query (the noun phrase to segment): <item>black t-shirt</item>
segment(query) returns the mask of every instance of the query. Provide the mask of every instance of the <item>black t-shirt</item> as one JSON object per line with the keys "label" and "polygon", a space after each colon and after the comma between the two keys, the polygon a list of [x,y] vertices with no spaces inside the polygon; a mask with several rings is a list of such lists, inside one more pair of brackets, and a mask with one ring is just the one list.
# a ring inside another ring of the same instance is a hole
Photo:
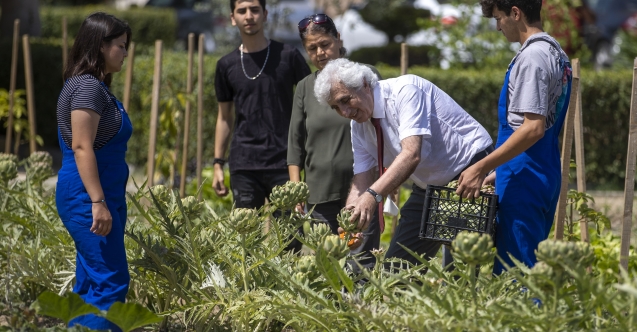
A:
{"label": "black t-shirt", "polygon": [[[235,112],[234,135],[230,146],[229,165],[231,170],[287,169],[287,147],[289,126],[291,115],[294,85],[310,73],[309,67],[299,51],[292,47],[272,40],[266,65],[260,76],[254,80],[248,79],[243,72],[239,48],[218,60],[215,77],[215,87],[218,102],[234,102]],[[247,75],[254,78],[263,67],[267,52],[267,48],[261,51],[252,53],[244,53],[243,62]]]}

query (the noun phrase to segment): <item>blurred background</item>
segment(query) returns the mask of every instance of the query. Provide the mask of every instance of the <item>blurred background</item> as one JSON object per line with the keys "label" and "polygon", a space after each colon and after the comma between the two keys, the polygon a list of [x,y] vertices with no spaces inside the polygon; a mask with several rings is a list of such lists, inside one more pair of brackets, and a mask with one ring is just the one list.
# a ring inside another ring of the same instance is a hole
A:
{"label": "blurred background", "polygon": [[[131,24],[136,45],[132,91],[129,112],[135,127],[135,139],[129,143],[128,162],[142,172],[146,164],[155,40],[163,40],[163,64],[155,183],[181,181],[176,167],[182,133],[185,100],[197,98],[185,92],[187,35],[191,32],[205,37],[204,77],[204,159],[207,164],[212,161],[217,106],[214,90],[214,73],[217,59],[240,45],[238,30],[230,24],[229,0],[0,0],[0,146],[4,146],[14,18],[20,18],[20,34],[29,34],[34,75],[35,103],[39,149],[50,151],[59,163],[55,112],[58,94],[62,87],[62,20],[66,17],[70,47],[82,21],[92,12],[106,10]],[[295,46],[305,55],[298,35],[297,22],[313,13],[326,13],[333,18],[340,32],[350,59],[376,66],[385,79],[400,75],[400,42],[409,44],[409,72],[430,80],[448,93],[496,137],[497,131],[497,98],[506,68],[520,45],[508,43],[502,34],[495,30],[495,20],[483,18],[477,0],[268,0],[266,36]],[[621,190],[624,185],[633,61],[637,54],[637,0],[545,0],[543,8],[544,29],[558,39],[571,58],[580,58],[583,70],[582,77],[586,170],[590,189]],[[25,85],[22,48],[20,43],[18,66],[14,152],[22,156],[28,155],[29,135],[26,116]],[[124,73],[114,76],[113,92],[123,98]],[[192,180],[196,145],[191,143],[188,153],[192,158],[186,178]],[[189,136],[192,143],[196,139],[196,126],[193,122]]]}

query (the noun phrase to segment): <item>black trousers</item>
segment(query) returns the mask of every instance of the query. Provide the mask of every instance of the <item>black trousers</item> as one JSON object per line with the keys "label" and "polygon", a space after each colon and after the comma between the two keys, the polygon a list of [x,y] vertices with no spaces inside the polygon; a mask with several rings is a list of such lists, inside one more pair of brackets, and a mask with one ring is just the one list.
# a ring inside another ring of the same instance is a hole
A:
{"label": "black trousers", "polygon": [[[356,261],[365,268],[371,268],[375,265],[376,259],[370,252],[373,249],[378,249],[380,245],[380,226],[378,220],[378,213],[376,213],[367,229],[363,231],[363,244],[349,253],[352,255],[361,254]],[[338,224],[337,217],[341,209],[345,207],[346,199],[321,203],[312,206],[308,204],[307,209],[314,208],[312,216],[317,222],[327,223],[334,234],[338,234]],[[350,266],[354,272],[359,272],[358,264],[351,262]]]}
{"label": "black trousers", "polygon": [[[412,187],[412,192],[409,198],[402,207],[400,214],[401,216],[388,250],[385,256],[387,258],[400,258],[408,261],[413,264],[419,264],[418,260],[402,248],[399,243],[420,255],[424,255],[425,259],[431,259],[436,255],[441,246],[440,242],[422,239],[419,236],[426,192],[426,189],[421,188],[414,184]],[[485,157],[494,150],[492,146],[476,154],[465,168],[469,167]],[[453,260],[447,247],[443,252],[443,267],[451,264]],[[390,269],[392,263],[386,263],[385,268]],[[453,179],[456,180],[459,178],[461,172]]]}
{"label": "black trousers", "polygon": [[240,171],[230,171],[230,184],[233,195],[234,204],[236,208],[260,208],[265,204],[265,200],[270,194],[275,186],[282,185],[289,181],[289,174],[287,170],[240,170]]}

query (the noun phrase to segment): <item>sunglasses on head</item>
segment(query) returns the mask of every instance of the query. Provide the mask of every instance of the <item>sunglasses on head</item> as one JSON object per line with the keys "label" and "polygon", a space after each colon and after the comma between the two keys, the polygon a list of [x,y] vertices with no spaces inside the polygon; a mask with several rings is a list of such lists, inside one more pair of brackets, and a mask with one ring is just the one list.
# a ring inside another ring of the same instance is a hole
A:
{"label": "sunglasses on head", "polygon": [[332,22],[333,23],[330,17],[325,14],[315,14],[302,19],[298,24],[298,28],[301,33],[305,31],[309,25],[310,23],[319,24],[323,24],[328,22]]}

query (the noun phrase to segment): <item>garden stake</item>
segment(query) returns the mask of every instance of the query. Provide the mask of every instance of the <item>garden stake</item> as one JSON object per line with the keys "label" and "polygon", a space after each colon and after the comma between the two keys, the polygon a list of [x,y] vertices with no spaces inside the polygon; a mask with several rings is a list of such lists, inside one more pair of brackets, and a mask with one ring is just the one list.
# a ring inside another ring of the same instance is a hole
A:
{"label": "garden stake", "polygon": [[[202,185],[202,170],[203,148],[203,83],[204,75],[203,71],[204,61],[203,53],[204,51],[203,47],[205,40],[204,34],[199,34],[198,55],[198,91],[197,114],[197,149],[196,166],[197,186]],[[202,194],[202,190],[199,190],[198,199],[201,202]]]}
{"label": "garden stake", "polygon": [[[577,94],[576,105],[576,109],[574,123],[575,156],[576,160],[577,191],[581,192],[586,192],[585,160],[584,157],[583,129],[582,106],[582,97],[581,84]],[[590,243],[590,240],[588,228],[588,223],[586,219],[582,218],[580,222],[581,241],[588,243]],[[579,59],[573,59],[572,64],[574,76],[581,77],[580,64]]]}
{"label": "garden stake", "polygon": [[68,40],[67,17],[63,15],[62,22],[62,50],[63,74],[65,72],[68,60]]}
{"label": "garden stake", "polygon": [[624,196],[624,210],[622,224],[622,230],[620,256],[620,267],[628,272],[628,263],[633,213],[634,191],[634,186],[637,149],[637,58],[635,58],[633,72],[633,81],[631,97],[629,136],[627,156],[626,172]]}
{"label": "garden stake", "polygon": [[23,35],[23,50],[25,74],[25,78],[27,94],[27,104],[29,128],[30,153],[36,152],[36,127],[35,108],[34,95],[33,78],[31,57],[30,48],[29,35]]}
{"label": "garden stake", "polygon": [[182,159],[180,174],[180,197],[185,197],[185,187],[187,174],[186,173],[186,166],[188,158],[188,151],[190,127],[191,100],[190,98],[192,94],[193,59],[194,47],[194,33],[189,33],[188,38],[188,48],[187,71],[186,93],[187,95],[185,107],[183,140]]}
{"label": "garden stake", "polygon": [[564,220],[566,213],[566,207],[569,177],[571,151],[573,143],[573,124],[577,105],[576,100],[579,93],[580,80],[578,73],[573,72],[572,86],[569,104],[564,126],[562,156],[562,177],[560,193],[558,202],[554,238],[562,241],[564,233]]}
{"label": "garden stake", "polygon": [[147,168],[147,186],[152,188],[154,179],[155,157],[157,128],[159,105],[159,99],[161,79],[162,51],[162,40],[156,40],[155,45],[155,63],[153,80],[152,97],[151,106],[150,129]]}
{"label": "garden stake", "polygon": [[10,87],[8,97],[9,101],[8,116],[6,133],[5,140],[5,153],[11,153],[11,143],[13,127],[13,116],[14,100],[15,84],[16,86],[17,66],[18,48],[19,40],[19,32],[20,20],[15,18],[14,23],[13,37],[12,50],[11,67],[10,80]]}
{"label": "garden stake", "polygon": [[132,86],[133,72],[133,68],[135,52],[135,43],[131,41],[128,51],[127,61],[126,68],[126,74],[124,88],[123,105],[125,110],[128,112],[130,111],[129,107],[130,103],[130,98]]}

